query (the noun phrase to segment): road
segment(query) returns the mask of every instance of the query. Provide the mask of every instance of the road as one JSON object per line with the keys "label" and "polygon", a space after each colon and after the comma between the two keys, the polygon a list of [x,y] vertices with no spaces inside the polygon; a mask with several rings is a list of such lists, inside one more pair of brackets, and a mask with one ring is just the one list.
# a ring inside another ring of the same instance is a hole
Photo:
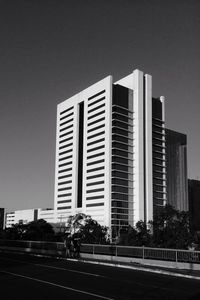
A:
{"label": "road", "polygon": [[0,253],[0,293],[2,300],[35,300],[46,299],[44,300],[77,299],[124,299],[145,299],[174,300],[176,299],[183,300],[187,299],[194,300],[200,299],[200,281],[196,280],[181,278],[122,268],[85,263],[84,262],[32,256],[20,254],[4,253]]}

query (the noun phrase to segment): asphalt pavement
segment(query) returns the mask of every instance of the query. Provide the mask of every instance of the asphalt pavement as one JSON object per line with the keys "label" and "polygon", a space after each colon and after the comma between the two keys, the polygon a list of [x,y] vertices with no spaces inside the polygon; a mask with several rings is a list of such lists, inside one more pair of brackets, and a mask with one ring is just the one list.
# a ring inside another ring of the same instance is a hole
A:
{"label": "asphalt pavement", "polygon": [[132,299],[136,300],[139,299],[186,300],[200,300],[200,281],[195,279],[182,278],[160,274],[110,266],[100,265],[78,261],[49,258],[12,253],[0,253],[0,294],[2,300],[38,300],[83,299]]}

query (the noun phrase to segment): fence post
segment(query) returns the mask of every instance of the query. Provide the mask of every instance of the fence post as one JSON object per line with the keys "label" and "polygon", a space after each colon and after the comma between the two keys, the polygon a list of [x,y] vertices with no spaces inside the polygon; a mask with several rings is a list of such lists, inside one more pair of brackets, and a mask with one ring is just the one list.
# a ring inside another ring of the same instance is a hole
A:
{"label": "fence post", "polygon": [[175,250],[176,252],[176,264],[178,260],[178,254],[177,250]]}
{"label": "fence post", "polygon": [[142,257],[144,261],[144,244],[142,247]]}
{"label": "fence post", "polygon": [[93,246],[93,256],[94,254],[94,244]]}
{"label": "fence post", "polygon": [[117,244],[116,246],[116,258],[117,256]]}

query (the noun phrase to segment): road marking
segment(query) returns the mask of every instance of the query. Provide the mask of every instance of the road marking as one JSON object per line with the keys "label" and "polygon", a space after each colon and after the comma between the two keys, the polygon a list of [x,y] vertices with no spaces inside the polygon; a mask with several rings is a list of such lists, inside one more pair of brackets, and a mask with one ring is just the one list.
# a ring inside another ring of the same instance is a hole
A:
{"label": "road marking", "polygon": [[8,258],[4,258],[5,260],[12,261],[21,262],[32,265],[44,267],[49,268],[60,270],[68,271],[70,272],[77,273],[81,274],[86,275],[97,277],[107,278],[107,277],[102,275],[86,272],[76,270],[72,269],[69,269],[61,267],[57,267],[49,265],[43,264],[33,263],[26,261],[14,259]]}
{"label": "road marking", "polygon": [[10,272],[2,270],[0,272],[3,273],[10,275],[27,279],[42,283],[50,285],[64,289],[72,291],[83,294],[92,296],[97,298],[111,300],[115,300],[112,298],[106,297],[96,294],[84,291],[77,289],[76,289],[69,287],[57,284],[47,281],[46,281],[31,277],[22,275],[20,274]]}
{"label": "road marking", "polygon": [[50,265],[38,264],[33,264],[35,265],[43,267],[56,269],[60,270],[64,270],[76,273],[78,273],[91,276],[97,277],[101,277],[105,278],[106,276],[101,275],[92,273],[85,272],[72,269],[70,269],[59,267],[55,267]]}

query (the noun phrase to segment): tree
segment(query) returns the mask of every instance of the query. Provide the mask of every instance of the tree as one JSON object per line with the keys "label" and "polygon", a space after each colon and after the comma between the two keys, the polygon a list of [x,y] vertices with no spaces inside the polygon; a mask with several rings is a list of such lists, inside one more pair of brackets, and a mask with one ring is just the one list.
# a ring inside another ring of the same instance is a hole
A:
{"label": "tree", "polygon": [[127,229],[127,233],[120,239],[120,244],[126,245],[139,246],[148,246],[153,247],[168,248],[187,249],[193,244],[198,244],[198,236],[191,230],[190,225],[190,213],[183,211],[179,211],[174,208],[170,205],[166,205],[165,207],[160,208],[155,211],[154,216],[154,220],[147,223],[147,224],[143,221],[139,221],[134,228],[130,227]]}
{"label": "tree", "polygon": [[85,225],[82,227],[81,232],[82,238],[82,242],[87,243],[92,243],[105,244],[107,241],[107,227],[103,226],[101,226],[98,222],[94,220],[90,217],[89,216],[86,220]]}
{"label": "tree", "polygon": [[30,240],[47,241],[54,240],[54,231],[52,226],[44,220],[42,219],[40,219],[36,221],[33,221],[27,224],[26,231],[23,237],[24,237],[24,239]]}
{"label": "tree", "polygon": [[195,241],[194,234],[190,228],[190,216],[188,212],[183,211],[179,211],[174,208],[170,205],[166,205],[163,209],[158,209],[155,213],[154,219],[152,223],[153,229],[153,244],[158,247],[186,249]]}
{"label": "tree", "polygon": [[23,239],[23,238],[25,234],[27,229],[27,225],[26,225],[22,223],[18,223],[16,224],[15,224],[10,227],[5,229],[2,234],[2,237],[5,239],[18,240]]}
{"label": "tree", "polygon": [[74,216],[70,216],[68,220],[67,228],[69,233],[74,236],[78,236],[80,237],[82,242],[87,243],[106,243],[108,234],[108,228],[104,226],[101,226],[97,221],[92,219],[91,216],[86,215],[82,213],[79,213]]}

